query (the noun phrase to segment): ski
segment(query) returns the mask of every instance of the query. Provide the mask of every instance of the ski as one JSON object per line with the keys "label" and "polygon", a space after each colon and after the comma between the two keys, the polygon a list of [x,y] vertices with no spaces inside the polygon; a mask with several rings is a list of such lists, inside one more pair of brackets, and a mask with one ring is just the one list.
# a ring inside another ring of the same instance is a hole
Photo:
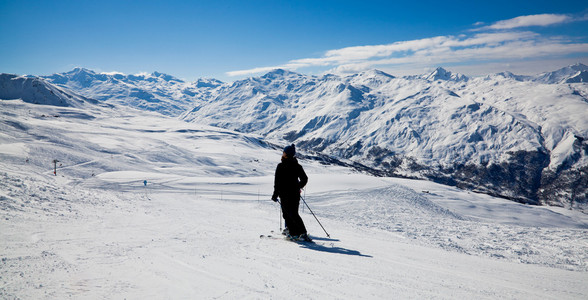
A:
{"label": "ski", "polygon": [[280,234],[278,235],[272,231],[272,233],[267,235],[263,234],[260,235],[260,239],[266,239],[283,240],[300,244],[316,244],[315,241],[310,240],[312,241],[299,240],[293,239],[287,236],[284,236]]}

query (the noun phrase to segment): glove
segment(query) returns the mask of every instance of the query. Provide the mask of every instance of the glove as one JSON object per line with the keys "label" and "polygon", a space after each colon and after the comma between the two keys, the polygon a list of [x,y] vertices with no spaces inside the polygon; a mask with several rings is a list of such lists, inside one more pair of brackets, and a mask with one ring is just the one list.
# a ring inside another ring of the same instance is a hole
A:
{"label": "glove", "polygon": [[279,201],[278,200],[278,192],[277,194],[274,190],[274,194],[273,192],[271,199],[275,202]]}

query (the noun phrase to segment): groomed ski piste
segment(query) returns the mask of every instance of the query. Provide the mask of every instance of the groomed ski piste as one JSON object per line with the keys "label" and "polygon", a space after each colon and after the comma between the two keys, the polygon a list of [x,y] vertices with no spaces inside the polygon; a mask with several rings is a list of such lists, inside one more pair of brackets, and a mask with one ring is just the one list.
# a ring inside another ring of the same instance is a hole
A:
{"label": "groomed ski piste", "polygon": [[[0,299],[10,299],[390,299],[588,299],[588,215],[562,208],[530,206],[425,181],[374,177],[348,169],[304,159],[300,160],[310,179],[303,196],[332,237],[328,238],[307,209],[300,212],[316,244],[298,244],[279,239],[260,239],[260,235],[279,231],[281,221],[278,206],[270,200],[273,184],[273,174],[282,150],[250,135],[190,123],[121,107],[70,108],[35,105],[16,100],[0,102]],[[58,160],[55,176],[52,161]]]}

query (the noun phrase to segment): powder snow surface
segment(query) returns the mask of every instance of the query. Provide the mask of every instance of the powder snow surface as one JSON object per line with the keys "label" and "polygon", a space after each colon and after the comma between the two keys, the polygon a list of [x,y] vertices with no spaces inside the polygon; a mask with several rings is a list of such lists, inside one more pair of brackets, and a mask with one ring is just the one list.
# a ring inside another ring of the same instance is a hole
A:
{"label": "powder snow surface", "polygon": [[[273,186],[273,173],[282,151],[252,136],[121,108],[114,112],[102,107],[90,112],[74,108],[30,105],[21,101],[0,101],[0,298],[45,299],[110,299],[213,298],[344,299],[379,298],[456,299],[489,298],[530,299],[588,299],[588,215],[558,208],[530,206],[423,181],[372,177],[352,170],[301,159],[310,179],[303,196],[332,237],[328,238],[306,208],[300,212],[316,245],[301,245],[279,239],[260,239],[260,235],[279,231],[281,221],[277,205],[269,200]],[[58,159],[57,177],[53,175],[53,159]]]}

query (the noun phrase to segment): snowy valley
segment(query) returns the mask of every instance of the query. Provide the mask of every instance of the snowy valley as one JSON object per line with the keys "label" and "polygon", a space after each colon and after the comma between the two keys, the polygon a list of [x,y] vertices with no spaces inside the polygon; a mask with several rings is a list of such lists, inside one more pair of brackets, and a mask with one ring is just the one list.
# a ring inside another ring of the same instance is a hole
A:
{"label": "snowy valley", "polygon": [[[206,79],[191,84],[162,73],[138,75],[100,74],[84,69],[45,77],[2,75],[0,79],[0,231],[0,298],[46,299],[65,298],[284,298],[315,299],[454,298],[581,299],[588,297],[588,224],[586,202],[588,114],[586,66],[578,65],[532,78],[500,73],[483,78],[470,78],[441,69],[422,76],[399,78],[376,70],[349,76],[309,76],[282,70],[228,84]],[[260,235],[279,231],[281,220],[277,205],[269,199],[273,186],[273,174],[284,145],[293,142],[300,148],[300,161],[311,179],[303,195],[332,237],[328,238],[306,209],[301,214],[317,244],[298,244],[278,239],[259,239]],[[524,202],[557,205],[535,206],[488,195],[493,194]],[[377,177],[373,174],[405,177]]]}

